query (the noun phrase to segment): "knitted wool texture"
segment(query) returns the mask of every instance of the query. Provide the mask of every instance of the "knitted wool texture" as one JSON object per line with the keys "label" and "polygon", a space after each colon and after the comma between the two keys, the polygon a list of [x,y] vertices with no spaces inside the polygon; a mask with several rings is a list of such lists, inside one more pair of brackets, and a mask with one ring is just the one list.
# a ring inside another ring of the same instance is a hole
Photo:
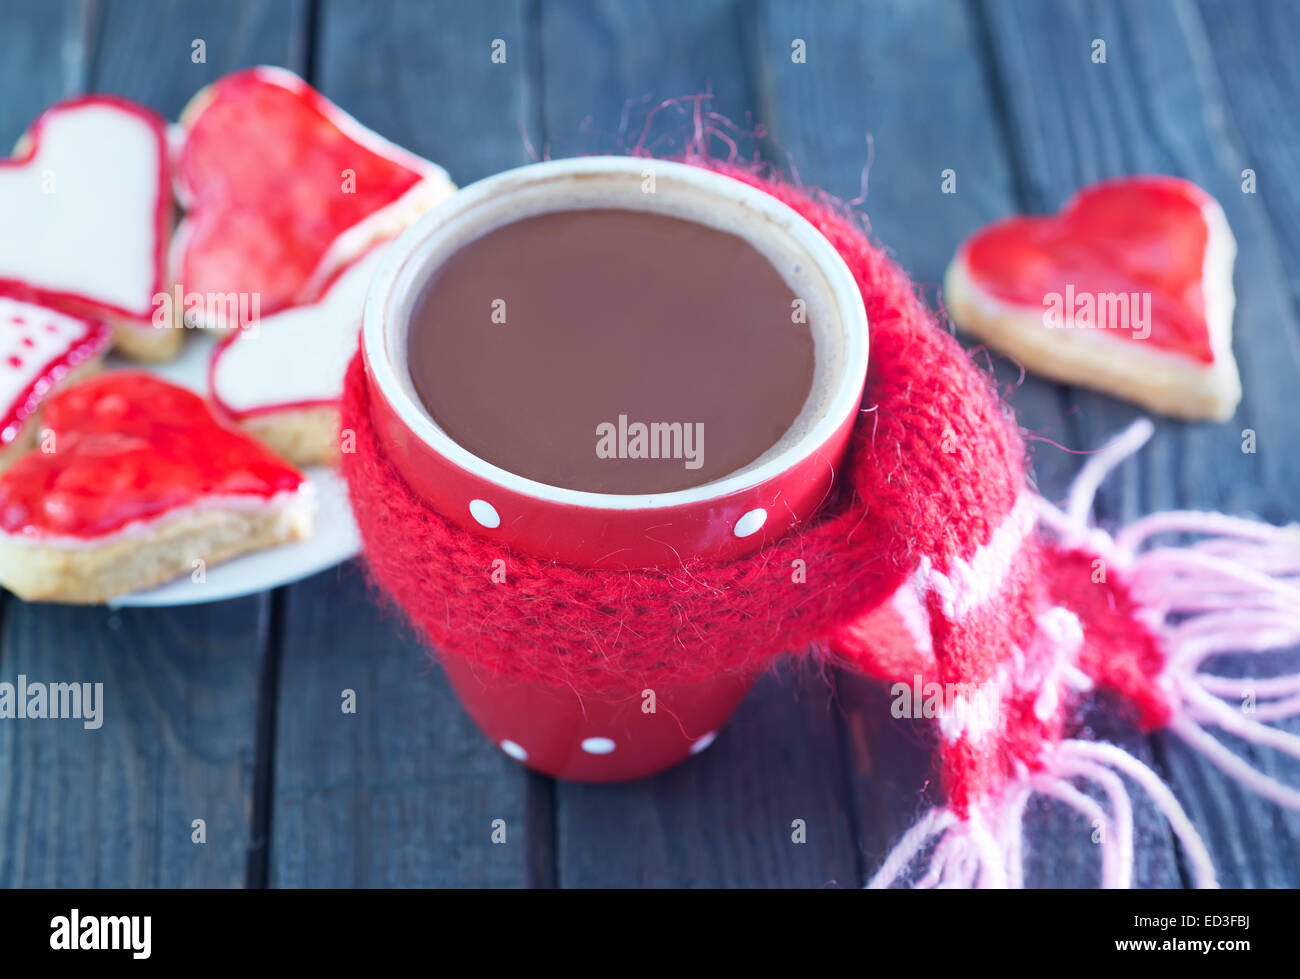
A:
{"label": "knitted wool texture", "polygon": [[[467,657],[484,674],[572,687],[580,693],[620,695],[664,682],[685,683],[760,667],[782,652],[829,646],[855,667],[880,678],[994,685],[1001,703],[994,722],[959,717],[943,723],[939,763],[950,806],[961,815],[1017,772],[1040,765],[1044,746],[1062,737],[1065,691],[1055,650],[1086,622],[1090,641],[1078,664],[1098,683],[1124,691],[1150,726],[1161,724],[1169,709],[1153,680],[1162,665],[1159,650],[1120,582],[1092,588],[1089,553],[1061,551],[1038,537],[1025,472],[1025,449],[1009,410],[953,338],[937,325],[903,272],[871,243],[848,209],[827,198],[735,168],[729,175],[760,187],[793,207],[821,231],[844,258],[861,288],[870,325],[870,365],[862,407],[834,495],[812,520],[751,556],[723,564],[694,559],[672,568],[634,572],[569,568],[461,530],[422,503],[388,464],[372,430],[361,356],[354,357],[347,376],[341,424],[356,433],[356,450],[341,457],[371,574],[440,654]],[[498,557],[507,563],[506,583],[493,583],[486,571]],[[806,561],[807,582],[792,582],[793,560]]]}

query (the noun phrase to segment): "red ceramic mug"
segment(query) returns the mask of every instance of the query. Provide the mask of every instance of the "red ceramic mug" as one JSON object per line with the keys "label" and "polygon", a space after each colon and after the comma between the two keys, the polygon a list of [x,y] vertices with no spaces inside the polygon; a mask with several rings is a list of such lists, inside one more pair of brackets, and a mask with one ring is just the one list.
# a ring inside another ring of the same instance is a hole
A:
{"label": "red ceramic mug", "polygon": [[[776,198],[723,174],[678,163],[630,157],[589,157],[527,165],[470,185],[421,218],[389,248],[368,292],[364,315],[363,351],[373,422],[387,459],[421,498],[464,530],[498,540],[513,549],[579,567],[619,569],[670,566],[687,555],[722,561],[752,553],[811,515],[828,493],[855,421],[865,380],[868,348],[866,315],[858,287],[842,258],[812,225]],[[406,339],[413,305],[431,274],[451,253],[490,230],[536,213],[611,207],[655,211],[728,231],[748,240],[785,276],[795,295],[806,301],[816,351],[812,392],[788,433],[753,463],[718,480],[678,491],[644,495],[601,494],[556,487],[515,475],[471,454],[445,434],[417,398],[406,362]],[[461,702],[483,731],[511,757],[552,776],[588,781],[620,781],[661,771],[708,745],[752,685],[753,676],[654,689],[655,712],[642,711],[642,691],[602,701],[564,689],[481,678],[459,657],[447,656],[443,663]]]}

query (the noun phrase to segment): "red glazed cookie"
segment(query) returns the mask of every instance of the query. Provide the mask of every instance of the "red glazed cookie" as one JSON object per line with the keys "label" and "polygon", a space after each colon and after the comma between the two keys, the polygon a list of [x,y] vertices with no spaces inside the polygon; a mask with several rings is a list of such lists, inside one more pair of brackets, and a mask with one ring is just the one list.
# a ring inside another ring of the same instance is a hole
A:
{"label": "red glazed cookie", "polygon": [[311,490],[303,475],[244,433],[220,421],[198,395],[140,371],[117,371],[102,374],[50,398],[43,422],[49,441],[18,461],[0,479],[0,582],[24,599],[98,602],[156,584],[247,551],[303,538],[310,532]]}
{"label": "red glazed cookie", "polygon": [[4,215],[5,233],[0,236],[0,293],[30,299],[74,315],[110,322],[119,349],[131,356],[150,361],[168,360],[180,350],[181,332],[172,328],[154,329],[156,297],[167,292],[167,256],[172,217],[172,198],[165,121],[139,104],[111,96],[87,96],[56,104],[44,112],[20,140],[13,159],[0,160],[0,214]]}
{"label": "red glazed cookie", "polygon": [[[299,78],[281,69],[260,67],[233,73],[199,92],[180,116],[183,139],[177,159],[176,194],[188,213],[177,232],[172,264],[176,279],[186,293],[258,295],[261,314],[267,315],[297,303],[313,301],[337,272],[378,240],[394,235],[419,214],[455,191],[444,171],[366,129]],[[223,327],[229,324],[209,321],[206,326]]]}
{"label": "red glazed cookie", "polygon": [[1157,412],[1184,418],[1226,420],[1240,399],[1240,382],[1231,349],[1235,242],[1219,203],[1194,184],[1173,177],[1143,176],[1103,182],[1079,192],[1056,216],[1008,218],[982,229],[964,243],[946,273],[945,300],[954,323],[1032,370],[1060,381],[1108,392]]}

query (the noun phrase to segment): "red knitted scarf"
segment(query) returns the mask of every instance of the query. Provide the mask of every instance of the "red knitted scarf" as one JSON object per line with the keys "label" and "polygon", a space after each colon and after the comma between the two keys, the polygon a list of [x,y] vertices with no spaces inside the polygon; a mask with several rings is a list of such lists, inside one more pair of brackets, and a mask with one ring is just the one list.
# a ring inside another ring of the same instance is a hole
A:
{"label": "red knitted scarf", "polygon": [[[1145,435],[1138,429],[1091,461],[1065,513],[1044,502],[1027,486],[1024,447],[1011,413],[953,338],[937,325],[903,272],[873,245],[846,207],[817,194],[730,168],[731,176],[763,188],[807,217],[841,253],[860,284],[871,328],[871,361],[862,409],[833,498],[807,523],[757,554],[724,564],[689,559],[673,569],[635,572],[579,569],[520,553],[459,529],[422,503],[388,465],[374,437],[359,355],[348,370],[342,425],[356,433],[356,451],[341,457],[372,575],[441,654],[466,657],[482,672],[569,686],[583,693],[625,693],[667,681],[684,683],[756,667],[785,652],[819,648],[880,679],[957,691],[938,724],[938,765],[948,805],[927,815],[899,844],[874,881],[881,885],[909,877],[918,860],[929,859],[919,883],[1018,884],[1020,817],[1030,793],[1047,792],[1114,828],[1119,843],[1103,851],[1103,883],[1128,884],[1132,861],[1131,821],[1119,770],[1151,792],[1181,838],[1202,884],[1214,879],[1203,845],[1171,794],[1148,769],[1116,748],[1075,739],[1065,726],[1080,693],[1099,686],[1122,694],[1145,729],[1171,726],[1232,774],[1282,804],[1300,806],[1300,792],[1257,772],[1200,727],[1205,722],[1300,756],[1300,738],[1234,714],[1194,667],[1210,654],[1241,648],[1243,630],[1271,648],[1300,641],[1300,543],[1293,528],[1279,530],[1217,515],[1159,514],[1115,539],[1086,524],[1092,491],[1106,469]],[[1149,535],[1167,530],[1216,534],[1215,538],[1189,548],[1141,549]],[[508,585],[494,584],[482,570],[500,557],[508,563]],[[1101,788],[1109,808],[1074,786],[1081,779]],[[1300,714],[1300,696],[1290,698],[1276,715]],[[794,560],[806,562],[806,583],[792,580]]]}

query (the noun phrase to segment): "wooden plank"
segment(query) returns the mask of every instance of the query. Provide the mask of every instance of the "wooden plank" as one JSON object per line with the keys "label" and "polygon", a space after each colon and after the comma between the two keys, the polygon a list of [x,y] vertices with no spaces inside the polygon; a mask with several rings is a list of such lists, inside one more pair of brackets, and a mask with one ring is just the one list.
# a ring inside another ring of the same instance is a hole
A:
{"label": "wooden plank", "polygon": [[[8,601],[0,671],[11,683],[20,672],[33,680],[103,682],[105,702],[103,728],[91,731],[69,722],[11,722],[0,726],[0,884],[8,886],[237,886],[243,883],[250,842],[256,720],[269,606],[266,596],[190,608],[111,612]],[[29,38],[28,44],[11,45],[1,69],[6,97],[0,108],[0,127],[7,138],[17,134],[48,101],[87,86],[128,95],[171,113],[206,80],[233,64],[284,60],[292,55],[293,38],[301,38],[302,7],[286,4],[258,12],[250,2],[227,7],[218,15],[206,4],[189,2],[171,7],[160,20],[155,9],[127,2],[88,6],[94,18],[73,4],[4,5],[0,36]],[[189,56],[197,27],[209,44],[208,65],[195,65]],[[194,819],[206,820],[206,844],[190,841]]]}
{"label": "wooden plank", "polygon": [[[988,15],[1015,147],[1023,162],[1033,210],[1055,209],[1078,186],[1110,175],[1164,171],[1190,177],[1220,199],[1239,242],[1235,349],[1242,372],[1244,400],[1233,423],[1192,425],[1160,420],[1154,443],[1103,487],[1098,508],[1105,519],[1126,522],[1141,512],[1182,506],[1256,513],[1279,523],[1300,517],[1294,486],[1300,478],[1300,460],[1295,453],[1300,423],[1292,407],[1300,362],[1300,332],[1265,202],[1244,197],[1240,188],[1245,156],[1236,143],[1205,28],[1192,4],[1072,4],[1047,6],[996,0],[988,4]],[[1296,852],[1300,815],[1280,812],[1225,778],[1174,738],[1159,738],[1161,767],[1210,845],[1225,884],[1236,886],[1296,885],[1300,868],[1278,856]],[[1136,408],[1092,393],[1076,392],[1081,442],[1095,446],[1139,414]],[[1251,456],[1241,451],[1243,428],[1255,429],[1259,451]],[[1094,38],[1107,41],[1107,63],[1094,65],[1090,57]],[[1292,113],[1273,120],[1294,135]]]}
{"label": "wooden plank", "polygon": [[[941,309],[940,282],[958,242],[982,224],[1013,209],[1019,193],[1015,160],[1007,154],[1004,129],[987,66],[978,54],[987,39],[967,6],[942,2],[882,2],[865,6],[850,0],[829,3],[765,3],[756,62],[762,67],[763,116],[781,153],[791,158],[801,179],[847,200],[860,199],[873,235],[911,275],[932,308]],[[974,356],[983,367],[992,363],[1000,390],[1017,411],[1020,423],[1031,433],[1066,444],[1070,438],[1059,387],[1035,377],[1022,378],[1017,364],[979,347]],[[1035,453],[1036,476],[1047,492],[1064,487],[1074,464],[1056,450]],[[803,40],[806,62],[792,61],[794,41]],[[944,193],[944,179],[951,169],[956,192]]]}
{"label": "wooden plank", "polygon": [[111,0],[103,8],[98,27],[97,53],[91,75],[91,87],[98,91],[112,92],[141,100],[174,120],[188,101],[203,86],[236,69],[258,64],[277,64],[300,73],[306,69],[309,40],[308,0],[267,3],[255,0],[213,3],[202,0],[180,0],[147,8],[130,0]]}
{"label": "wooden plank", "polygon": [[[75,94],[84,89],[90,68],[90,52],[94,27],[91,4],[86,0],[59,0],[42,4],[5,4],[0,7],[0,35],[11,40],[0,63],[0,91],[4,91],[4,99],[0,101],[0,146],[6,154],[41,110],[54,101]],[[27,39],[27,43],[12,43],[18,39]]]}
{"label": "wooden plank", "polygon": [[[395,613],[373,602],[358,567],[346,565],[288,589],[275,742],[275,777],[269,884],[284,887],[520,886],[529,883],[533,843],[537,842],[549,853],[550,839],[533,840],[526,773],[485,740],[461,710],[443,676]],[[493,820],[505,820],[506,843],[492,842]],[[344,713],[345,690],[355,692],[356,713]]]}
{"label": "wooden plank", "polygon": [[[941,304],[938,283],[959,241],[983,224],[1021,207],[1020,170],[1008,147],[996,76],[980,53],[990,40],[982,22],[966,6],[935,2],[772,4],[764,6],[760,42],[765,112],[775,140],[794,160],[802,179],[850,199],[865,193],[864,207],[872,232],[911,274],[932,306]],[[922,723],[895,720],[878,685],[845,677],[840,688],[849,724],[859,841],[871,872],[922,808],[933,802],[929,758],[918,748],[934,735]],[[1027,883],[1075,887],[1097,879],[1097,862],[1087,826],[1046,804],[1029,812]],[[994,357],[995,377],[1028,432],[1069,445],[1076,437],[1059,387],[1032,376],[1019,385],[1016,364]],[[1048,496],[1062,494],[1077,463],[1051,445],[1037,444],[1033,455],[1037,483]],[[1151,814],[1140,810],[1141,830],[1155,837],[1152,865],[1143,867],[1145,883],[1168,883],[1174,864],[1170,841]],[[805,41],[806,63],[792,61],[792,43]],[[945,170],[954,171],[956,193],[944,193]],[[1123,741],[1130,750],[1142,750],[1131,730]],[[864,176],[868,133],[871,137],[871,163]]]}
{"label": "wooden plank", "polygon": [[[248,849],[254,718],[258,689],[258,655],[268,639],[265,602],[239,600],[172,611],[107,609],[9,603],[0,666],[4,681],[103,683],[102,728],[89,731],[76,721],[9,720],[0,725],[0,886],[54,887],[239,886],[243,883]],[[200,818],[206,823],[206,844],[192,843],[192,822]]]}
{"label": "wooden plank", "polygon": [[[855,886],[862,877],[852,836],[838,714],[826,707],[829,692],[822,677],[800,670],[795,676],[765,676],[712,748],[675,770],[646,782],[610,788],[557,784],[558,882],[563,886]],[[665,13],[660,4],[609,2],[544,6],[541,12],[541,84],[546,131],[556,154],[628,149],[643,124],[645,111],[662,100],[701,93],[711,86],[717,97],[709,106],[743,125],[755,111],[755,86],[747,48],[749,5],[709,0]],[[655,147],[660,153],[679,151],[692,134],[689,116],[664,115],[654,133],[671,136]],[[807,843],[792,843],[792,820],[806,820]],[[629,122],[620,135],[625,106]]]}
{"label": "wooden plank", "polygon": [[[444,678],[395,614],[374,604],[356,567],[346,566],[287,589],[283,618],[283,661],[279,682],[269,882],[274,886],[517,886],[549,883],[553,827],[549,785],[512,763],[482,737],[460,708]],[[526,42],[521,4],[494,2],[481,4],[324,4],[319,11],[319,46],[314,59],[317,85],[363,123],[448,167],[456,180],[469,181],[527,160],[518,122],[527,105]],[[343,714],[340,699],[345,688],[356,692],[357,714]],[[506,64],[491,62],[492,40],[506,39]],[[505,819],[506,844],[493,844],[491,823]]]}
{"label": "wooden plank", "polygon": [[[1300,80],[1291,48],[1300,28],[1300,9],[1291,3],[1259,2],[1247,4],[1202,0],[1200,10],[1204,23],[1204,33],[1230,115],[1229,124],[1240,148],[1241,166],[1255,171],[1257,194],[1241,196],[1241,207],[1268,225],[1280,255],[1281,270],[1288,280],[1293,308],[1300,306],[1300,192],[1291,176],[1300,165],[1300,122],[1293,107]],[[1206,780],[1219,781],[1218,770],[1184,764],[1185,751],[1179,759],[1178,777],[1197,781],[1196,797],[1205,800],[1207,817],[1220,827],[1215,848],[1232,850],[1236,867],[1266,857],[1256,879],[1271,886],[1295,886],[1300,876],[1300,834],[1294,814],[1284,820],[1237,818],[1237,796],[1216,791]],[[1293,485],[1281,498],[1289,504],[1275,519],[1295,519],[1299,510]],[[1271,765],[1272,774],[1300,783],[1300,766]],[[1287,454],[1286,443],[1272,443]],[[1292,433],[1290,452],[1298,444]]]}
{"label": "wooden plank", "polygon": [[[485,0],[468,5],[447,0],[416,4],[388,1],[363,4],[327,0],[321,5],[314,82],[368,127],[446,167],[459,185],[531,161],[524,136],[540,147],[540,129],[533,87],[529,28],[522,0]],[[505,41],[505,63],[492,62],[493,41]]]}
{"label": "wooden plank", "polygon": [[[714,744],[700,755],[659,776],[620,786],[557,785],[559,831],[557,853],[559,884],[568,887],[854,887],[861,877],[850,827],[843,773],[845,762],[838,735],[838,712],[826,680],[811,663],[784,665],[763,676]],[[794,820],[803,820],[807,842],[794,842]]]}
{"label": "wooden plank", "polygon": [[[753,5],[739,0],[700,0],[668,9],[653,0],[615,0],[611,2],[542,4],[540,23],[543,68],[542,93],[545,110],[545,130],[551,154],[557,157],[585,154],[629,152],[644,132],[647,113],[662,101],[713,93],[706,110],[719,112],[741,129],[753,127],[757,96],[748,47]],[[650,126],[652,152],[666,157],[682,151],[693,131],[685,103],[681,111],[672,109],[660,114]],[[716,141],[710,147],[717,153],[726,148]]]}
{"label": "wooden plank", "polygon": [[1243,196],[1242,204],[1258,211],[1269,224],[1280,252],[1294,303],[1300,303],[1300,189],[1291,176],[1300,168],[1300,136],[1297,132],[1295,100],[1300,87],[1300,70],[1293,55],[1294,39],[1300,32],[1300,8],[1293,4],[1272,2],[1236,3],[1226,0],[1202,0],[1199,7],[1218,80],[1231,115],[1231,124],[1240,144],[1243,167],[1255,171],[1257,194]]}

